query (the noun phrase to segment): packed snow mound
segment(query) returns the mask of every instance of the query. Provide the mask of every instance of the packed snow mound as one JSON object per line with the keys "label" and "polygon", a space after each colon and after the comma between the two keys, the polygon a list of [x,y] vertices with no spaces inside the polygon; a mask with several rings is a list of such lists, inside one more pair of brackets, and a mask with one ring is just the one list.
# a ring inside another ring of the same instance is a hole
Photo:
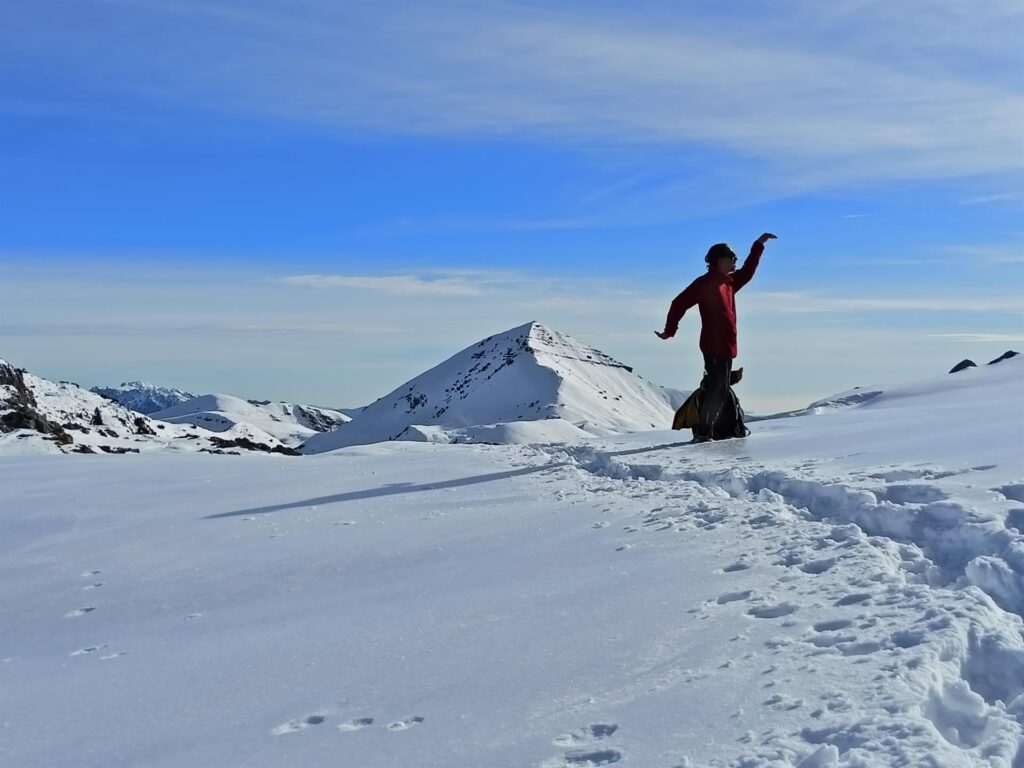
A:
{"label": "packed snow mound", "polygon": [[261,433],[270,435],[284,444],[297,445],[322,431],[339,427],[351,420],[339,412],[308,406],[302,406],[283,402],[249,401],[226,394],[210,394],[200,396],[166,409],[151,414],[153,419],[176,424],[191,424],[215,432],[223,432],[241,425]]}
{"label": "packed snow mound", "polygon": [[0,359],[0,454],[113,453],[134,453],[164,449],[221,453],[245,450],[287,452],[279,440],[260,430],[247,427],[220,436],[194,426],[161,423],[98,394],[86,390],[71,382],[55,382],[35,376]]}
{"label": "packed snow mound", "polygon": [[179,389],[162,387],[145,382],[137,381],[124,382],[116,387],[92,387],[90,391],[114,401],[138,413],[149,414],[171,407],[193,398],[194,394]]}
{"label": "packed snow mound", "polygon": [[319,432],[331,431],[352,420],[352,416],[341,411],[317,406],[297,404],[281,401],[267,401],[247,400],[250,404],[258,407],[270,415],[272,419],[279,419],[283,421],[294,421],[300,426]]}
{"label": "packed snow mound", "polygon": [[413,425],[455,428],[560,419],[591,435],[605,435],[649,429],[670,424],[677,396],[635,374],[631,368],[569,336],[532,322],[485,339],[416,377],[365,408],[356,420],[339,430],[310,438],[301,449],[306,453],[317,453],[347,446],[401,439]]}
{"label": "packed snow mound", "polygon": [[521,445],[562,442],[577,442],[594,436],[575,425],[563,419],[547,419],[543,420],[515,422],[447,429],[435,426],[411,425],[397,439],[418,442],[427,442],[447,444],[466,444]]}

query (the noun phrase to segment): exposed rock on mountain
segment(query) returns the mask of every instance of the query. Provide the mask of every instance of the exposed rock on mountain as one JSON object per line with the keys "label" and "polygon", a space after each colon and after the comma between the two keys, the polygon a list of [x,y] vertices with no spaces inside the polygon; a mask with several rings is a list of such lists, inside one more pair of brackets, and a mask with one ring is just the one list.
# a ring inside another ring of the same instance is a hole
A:
{"label": "exposed rock on mountain", "polygon": [[954,366],[949,372],[950,374],[959,372],[972,367],[977,367],[976,363],[969,359],[964,359]]}
{"label": "exposed rock on mountain", "polygon": [[1008,350],[1001,355],[987,364],[990,365],[995,364],[1014,357],[1018,356],[1020,353],[1012,350]]}

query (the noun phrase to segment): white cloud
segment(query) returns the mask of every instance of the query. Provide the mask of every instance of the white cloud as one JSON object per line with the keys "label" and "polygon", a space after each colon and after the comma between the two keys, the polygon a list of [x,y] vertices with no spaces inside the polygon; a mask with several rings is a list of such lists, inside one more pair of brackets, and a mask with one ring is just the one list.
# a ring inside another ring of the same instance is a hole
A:
{"label": "white cloud", "polygon": [[935,338],[947,339],[952,341],[976,343],[1011,343],[1024,342],[1024,333],[947,333],[943,334],[929,334],[930,337]]}
{"label": "white cloud", "polygon": [[403,296],[478,296],[481,292],[481,287],[461,277],[426,279],[412,275],[378,276],[357,276],[308,274],[281,278],[280,282],[288,285],[321,289],[338,288],[381,293]]}
{"label": "white cloud", "polygon": [[810,314],[864,312],[948,312],[971,313],[1001,313],[1024,314],[1024,301],[1017,295],[935,296],[861,296],[847,297],[808,292],[761,292],[744,293],[743,307],[752,313],[777,314]]}
{"label": "white cloud", "polygon": [[977,261],[999,264],[1024,263],[1024,239],[1010,242],[995,243],[956,244],[941,246],[937,249],[959,258],[965,258]]}
{"label": "white cloud", "polygon": [[1002,202],[1009,202],[1016,199],[1016,195],[1009,193],[994,194],[972,197],[960,201],[960,204],[966,206],[979,205],[983,205]]}

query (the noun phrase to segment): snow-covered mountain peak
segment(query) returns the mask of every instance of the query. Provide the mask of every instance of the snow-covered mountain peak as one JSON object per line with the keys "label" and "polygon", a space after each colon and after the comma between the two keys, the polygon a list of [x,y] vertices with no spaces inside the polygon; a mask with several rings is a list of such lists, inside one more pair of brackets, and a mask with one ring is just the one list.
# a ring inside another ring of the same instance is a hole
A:
{"label": "snow-covered mountain peak", "polygon": [[560,419],[588,434],[604,435],[670,425],[673,399],[668,392],[633,373],[630,367],[564,333],[532,321],[473,344],[368,406],[355,421],[339,431],[313,437],[304,446],[305,452],[319,452],[340,447],[398,439],[424,439],[423,435],[439,432],[409,429],[423,426],[457,429],[475,426]]}

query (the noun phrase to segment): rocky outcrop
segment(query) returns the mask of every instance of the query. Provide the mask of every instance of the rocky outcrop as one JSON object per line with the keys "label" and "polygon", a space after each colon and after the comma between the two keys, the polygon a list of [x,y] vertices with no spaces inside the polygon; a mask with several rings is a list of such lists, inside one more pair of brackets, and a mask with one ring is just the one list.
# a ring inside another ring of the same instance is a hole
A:
{"label": "rocky outcrop", "polygon": [[37,411],[37,402],[32,391],[27,385],[24,378],[25,371],[15,367],[0,359],[0,432],[12,432],[23,429],[37,432],[50,437],[59,445],[70,445],[74,440],[65,430],[63,426],[48,419]]}
{"label": "rocky outcrop", "polygon": [[1018,356],[1020,353],[1012,350],[1008,350],[1001,355],[987,364],[990,365],[995,364],[1014,357]]}
{"label": "rocky outcrop", "polygon": [[949,372],[950,374],[959,372],[972,367],[977,367],[976,363],[969,359],[964,359],[953,367]]}

